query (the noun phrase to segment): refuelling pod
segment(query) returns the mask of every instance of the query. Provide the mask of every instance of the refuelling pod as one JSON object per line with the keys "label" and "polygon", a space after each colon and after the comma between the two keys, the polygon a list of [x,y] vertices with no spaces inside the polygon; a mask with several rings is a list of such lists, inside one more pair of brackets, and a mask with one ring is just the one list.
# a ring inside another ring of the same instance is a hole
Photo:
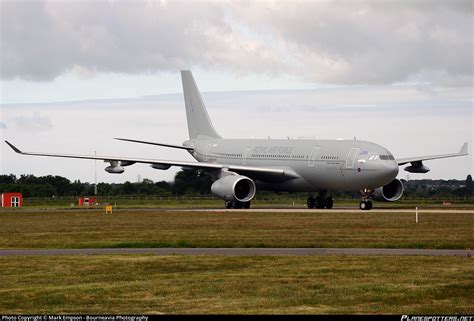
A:
{"label": "refuelling pod", "polygon": [[411,165],[404,168],[405,171],[412,173],[426,173],[430,171],[430,169],[426,166],[423,165],[422,161],[419,161],[415,162],[411,162]]}
{"label": "refuelling pod", "polygon": [[255,195],[256,191],[255,183],[247,177],[240,175],[230,175],[221,178],[213,183],[211,187],[211,190],[213,194],[227,201],[232,201],[247,202],[253,199]]}
{"label": "refuelling pod", "polygon": [[109,173],[118,174],[120,174],[124,172],[124,168],[121,166],[120,165],[114,166],[111,165],[111,166],[106,167],[105,170],[106,171]]}
{"label": "refuelling pod", "polygon": [[378,188],[373,192],[372,197],[374,200],[388,202],[393,202],[399,200],[403,194],[404,189],[401,181],[397,179],[394,179],[393,181],[386,185],[382,187]]}
{"label": "refuelling pod", "polygon": [[110,166],[106,167],[105,170],[106,172],[114,174],[122,174],[124,171],[124,166],[129,166],[134,164],[136,162],[122,161],[108,161],[110,162]]}

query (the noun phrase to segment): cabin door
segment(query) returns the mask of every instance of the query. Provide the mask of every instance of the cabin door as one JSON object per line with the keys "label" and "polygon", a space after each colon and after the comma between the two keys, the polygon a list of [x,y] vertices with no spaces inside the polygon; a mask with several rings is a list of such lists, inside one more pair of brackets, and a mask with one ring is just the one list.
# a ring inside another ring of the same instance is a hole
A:
{"label": "cabin door", "polygon": [[242,165],[246,165],[248,156],[249,156],[251,148],[249,147],[247,147],[244,152],[243,154],[242,161]]}
{"label": "cabin door", "polygon": [[360,149],[361,148],[352,148],[349,153],[346,160],[346,168],[353,168],[354,166],[355,159]]}
{"label": "cabin door", "polygon": [[312,151],[308,160],[308,166],[310,166],[314,167],[315,165],[315,161],[317,157],[318,153],[320,149],[320,147],[314,147]]}

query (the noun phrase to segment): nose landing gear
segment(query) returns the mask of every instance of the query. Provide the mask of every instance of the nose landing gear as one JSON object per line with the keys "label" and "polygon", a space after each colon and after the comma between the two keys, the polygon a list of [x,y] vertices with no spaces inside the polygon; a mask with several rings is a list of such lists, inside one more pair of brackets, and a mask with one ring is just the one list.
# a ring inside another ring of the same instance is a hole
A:
{"label": "nose landing gear", "polygon": [[359,205],[359,208],[362,210],[368,210],[372,209],[373,205],[371,201],[369,200],[366,201],[362,200]]}
{"label": "nose landing gear", "polygon": [[373,206],[372,202],[370,199],[372,195],[373,191],[366,188],[360,191],[361,196],[362,194],[362,199],[360,203],[359,204],[359,208],[362,210],[371,210]]}

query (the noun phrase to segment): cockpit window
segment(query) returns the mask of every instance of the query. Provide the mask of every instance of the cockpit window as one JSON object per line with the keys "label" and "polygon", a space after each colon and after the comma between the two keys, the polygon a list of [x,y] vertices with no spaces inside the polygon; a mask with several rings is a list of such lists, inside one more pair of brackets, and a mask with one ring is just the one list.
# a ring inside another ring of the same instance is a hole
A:
{"label": "cockpit window", "polygon": [[394,159],[393,155],[380,155],[380,159],[383,160],[394,160]]}
{"label": "cockpit window", "polygon": [[394,156],[392,155],[371,155],[368,160],[370,161],[371,160],[379,160],[377,159],[384,160],[395,160]]}

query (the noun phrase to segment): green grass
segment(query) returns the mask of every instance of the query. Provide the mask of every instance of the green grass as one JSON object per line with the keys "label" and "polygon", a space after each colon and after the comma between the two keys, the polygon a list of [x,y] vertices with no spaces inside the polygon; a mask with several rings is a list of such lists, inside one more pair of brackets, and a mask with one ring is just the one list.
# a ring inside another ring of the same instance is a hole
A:
{"label": "green grass", "polygon": [[201,256],[187,256],[120,255],[116,256],[4,257],[0,257],[0,314],[68,314],[217,313],[272,313],[295,314],[303,313],[450,314],[474,314],[474,266],[472,258],[449,257],[362,257],[340,256],[316,257],[304,256],[251,257]]}
{"label": "green grass", "polygon": [[74,211],[56,211],[34,212],[20,211],[0,212],[0,248],[86,248],[149,247],[324,247],[399,248],[420,248],[457,249],[474,248],[474,213],[419,213],[420,222],[415,224],[414,213],[384,213],[375,211],[350,213],[336,212],[290,212],[286,213],[236,212],[185,212],[150,210],[140,211],[132,210],[116,211],[112,214],[105,215],[103,211],[78,210]]}

